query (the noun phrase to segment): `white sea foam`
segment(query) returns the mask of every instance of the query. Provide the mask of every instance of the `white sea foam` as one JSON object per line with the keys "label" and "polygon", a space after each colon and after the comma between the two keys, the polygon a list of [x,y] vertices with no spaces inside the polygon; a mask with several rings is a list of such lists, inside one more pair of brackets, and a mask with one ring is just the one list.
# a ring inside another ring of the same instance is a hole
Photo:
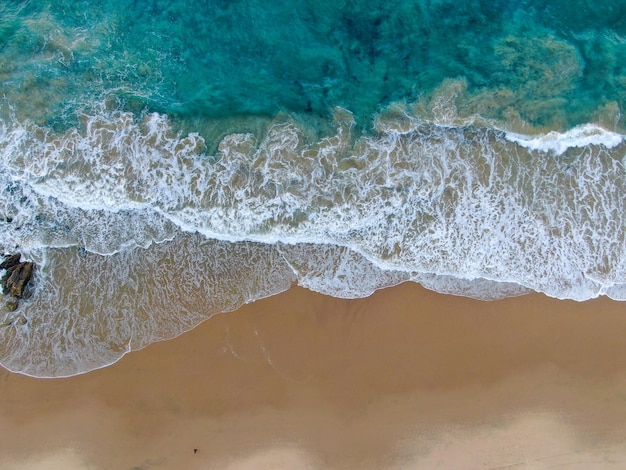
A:
{"label": "white sea foam", "polygon": [[[621,282],[623,264],[622,201],[619,195],[625,181],[619,155],[607,153],[621,142],[621,136],[589,126],[529,140],[480,129],[425,126],[400,134],[392,130],[374,137],[363,137],[352,145],[350,114],[340,110],[337,116],[337,133],[319,142],[307,143],[296,126],[287,122],[277,123],[260,142],[248,134],[229,135],[221,142],[217,156],[202,155],[204,143],[200,135],[174,136],[165,116],[152,113],[137,123],[131,114],[112,110],[84,117],[83,130],[73,129],[59,136],[44,128],[16,123],[3,129],[3,182],[11,195],[3,208],[15,222],[5,225],[5,240],[26,247],[78,245],[98,254],[112,254],[127,246],[144,246],[172,238],[179,230],[199,232],[210,238],[234,241],[250,240],[263,243],[311,244],[348,248],[385,275],[391,272],[427,274],[466,281],[491,278],[497,285],[516,285],[557,297],[583,299],[601,295],[608,288]],[[582,145],[580,157],[564,163],[519,152],[518,140],[531,152]],[[316,289],[348,296],[368,295],[377,283],[364,283],[362,291],[352,286],[339,294],[336,275],[325,288],[316,280]],[[26,235],[11,229],[18,225],[27,228]],[[300,271],[303,284],[309,282],[306,272]],[[546,263],[546,270],[536,266],[538,259]]]}
{"label": "white sea foam", "polygon": [[524,135],[511,132],[505,133],[507,139],[531,150],[553,153],[557,155],[561,155],[571,148],[583,148],[593,145],[597,146],[600,145],[610,149],[615,147],[624,142],[625,136],[608,130],[594,124],[585,124],[571,129],[565,132],[552,131],[546,134],[536,135]]}
{"label": "white sea foam", "polygon": [[[147,343],[180,334],[212,314],[285,289],[293,282],[331,296],[352,298],[370,295],[374,290],[410,280],[440,292],[491,300],[537,290],[553,297],[583,300],[603,295],[622,300],[626,298],[625,176],[621,136],[588,125],[562,134],[523,138],[484,128],[439,126],[402,118],[401,133],[389,121],[374,135],[352,139],[352,115],[338,109],[335,134],[311,143],[293,122],[276,122],[260,140],[247,133],[225,136],[216,155],[203,154],[204,142],[200,135],[176,136],[164,115],[150,114],[137,121],[130,113],[104,110],[84,115],[82,126],[61,134],[27,123],[4,123],[0,129],[0,217],[0,241],[5,252],[17,247],[31,257],[40,257],[39,291],[23,308],[32,322],[0,329],[5,346],[0,359],[6,367],[33,375],[68,375],[102,366]],[[171,283],[193,286],[190,301],[167,298]],[[558,154],[575,145],[579,151],[564,158],[544,154],[548,150]],[[91,303],[74,292],[94,291],[98,300]],[[149,311],[142,305],[169,305],[172,309]]]}
{"label": "white sea foam", "polygon": [[426,288],[440,293],[468,297],[483,300],[493,300],[524,295],[532,291],[528,288],[512,283],[494,281],[480,278],[469,280],[451,276],[420,273],[411,277],[411,280],[420,284]]}
{"label": "white sea foam", "polygon": [[234,310],[244,303],[279,293],[289,288],[294,280],[293,273],[278,251],[270,245],[247,243],[234,244],[207,240],[198,235],[185,234],[170,242],[153,245],[147,250],[135,248],[109,256],[96,255],[76,249],[48,249],[41,253],[32,252],[40,269],[37,274],[38,293],[24,303],[19,311],[10,314],[11,325],[1,327],[0,357],[3,365],[13,371],[39,377],[61,377],[85,372],[111,364],[131,350],[140,349],[153,342],[174,337],[189,330],[215,313]]}
{"label": "white sea foam", "polygon": [[375,290],[396,285],[409,280],[410,276],[405,271],[393,271],[381,269],[361,255],[345,247],[330,245],[317,245],[301,243],[296,245],[280,245],[279,250],[294,271],[300,286],[331,296],[341,298],[353,298],[366,297],[372,294]]}

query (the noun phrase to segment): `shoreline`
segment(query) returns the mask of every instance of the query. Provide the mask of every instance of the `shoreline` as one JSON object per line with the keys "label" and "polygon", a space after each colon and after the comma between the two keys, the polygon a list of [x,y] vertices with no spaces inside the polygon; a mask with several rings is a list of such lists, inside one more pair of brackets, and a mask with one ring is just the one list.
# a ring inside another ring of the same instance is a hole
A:
{"label": "shoreline", "polygon": [[214,317],[181,336],[128,354],[115,364],[82,375],[60,379],[37,379],[0,370],[0,440],[8,469],[55,468],[87,468],[455,468],[485,468],[509,465],[568,465],[583,468],[617,468],[625,453],[626,386],[626,313],[623,304],[604,298],[581,303],[555,300],[536,294],[490,302],[436,294],[411,283],[378,291],[366,299],[344,300],[323,296],[298,287]]}

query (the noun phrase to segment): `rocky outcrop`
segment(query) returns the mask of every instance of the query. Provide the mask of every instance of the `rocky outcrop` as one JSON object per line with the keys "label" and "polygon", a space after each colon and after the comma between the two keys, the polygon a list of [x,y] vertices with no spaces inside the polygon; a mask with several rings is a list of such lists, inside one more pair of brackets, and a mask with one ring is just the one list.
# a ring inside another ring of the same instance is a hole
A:
{"label": "rocky outcrop", "polygon": [[20,253],[16,253],[7,257],[1,264],[0,262],[0,270],[5,269],[9,270],[11,268],[16,266],[20,263],[21,255]]}
{"label": "rocky outcrop", "polygon": [[34,267],[33,262],[21,262],[21,253],[16,253],[6,258],[0,265],[0,270],[6,270],[1,280],[3,294],[10,295],[13,299],[7,302],[7,307],[11,310],[15,310],[18,306],[17,302],[24,296],[26,288],[32,276]]}
{"label": "rocky outcrop", "polygon": [[13,298],[19,299],[23,297],[24,290],[32,275],[33,263],[31,262],[23,262],[12,268],[9,276],[3,286],[4,290],[10,294]]}

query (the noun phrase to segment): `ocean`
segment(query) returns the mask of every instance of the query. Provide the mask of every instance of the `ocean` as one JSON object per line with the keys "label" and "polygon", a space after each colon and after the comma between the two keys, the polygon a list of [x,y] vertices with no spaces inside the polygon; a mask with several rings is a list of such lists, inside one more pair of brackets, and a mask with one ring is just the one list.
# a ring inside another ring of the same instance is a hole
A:
{"label": "ocean", "polygon": [[626,1],[504,0],[454,2],[445,0],[292,1],[226,0],[5,0],[0,6],[0,242],[3,253],[19,252],[37,265],[29,295],[13,313],[4,302],[0,314],[0,364],[12,371],[39,377],[70,376],[113,364],[128,352],[182,334],[213,315],[285,291],[295,284],[335,297],[358,298],[388,286],[412,281],[439,292],[488,300],[537,292],[556,298],[582,301],[600,296],[626,301],[626,147],[623,114],[626,100]]}

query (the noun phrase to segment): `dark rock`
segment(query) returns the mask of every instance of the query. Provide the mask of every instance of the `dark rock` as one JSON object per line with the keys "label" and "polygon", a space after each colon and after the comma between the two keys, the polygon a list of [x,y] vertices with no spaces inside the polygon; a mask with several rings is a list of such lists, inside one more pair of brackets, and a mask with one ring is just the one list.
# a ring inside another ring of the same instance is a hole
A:
{"label": "dark rock", "polygon": [[[2,288],[3,294],[9,294],[16,299],[20,299],[24,296],[26,287],[31,279],[33,270],[33,262],[20,262],[21,257],[21,253],[15,253],[4,260],[0,265],[0,270],[5,269],[4,275],[0,281]],[[9,309],[13,310],[18,307],[16,302],[14,309],[7,304]]]}
{"label": "dark rock", "polygon": [[16,265],[8,269],[3,279],[3,286],[2,284],[4,294],[9,294],[12,286],[19,280],[21,269],[21,264]]}
{"label": "dark rock", "polygon": [[7,258],[1,263],[0,264],[0,269],[8,269],[11,267],[18,265],[20,263],[21,253],[17,253],[12,255]]}
{"label": "dark rock", "polygon": [[20,266],[20,264],[17,264],[6,269],[5,273],[1,280],[2,292],[4,295],[8,294],[10,289],[9,286],[9,280],[13,274]]}
{"label": "dark rock", "polygon": [[20,265],[19,262],[18,264],[11,266],[7,268],[2,280],[3,285],[6,281],[11,275]]}
{"label": "dark rock", "polygon": [[12,266],[8,269],[7,269],[2,278],[2,293],[6,295],[7,294],[8,294],[10,289],[9,284],[9,280],[15,271],[19,268],[19,264],[16,266]]}
{"label": "dark rock", "polygon": [[19,305],[17,300],[11,300],[6,303],[6,305],[7,309],[11,312],[16,311]]}
{"label": "dark rock", "polygon": [[19,264],[6,281],[5,288],[9,291],[10,295],[18,299],[22,298],[24,290],[32,275],[33,263],[31,262],[25,262]]}

